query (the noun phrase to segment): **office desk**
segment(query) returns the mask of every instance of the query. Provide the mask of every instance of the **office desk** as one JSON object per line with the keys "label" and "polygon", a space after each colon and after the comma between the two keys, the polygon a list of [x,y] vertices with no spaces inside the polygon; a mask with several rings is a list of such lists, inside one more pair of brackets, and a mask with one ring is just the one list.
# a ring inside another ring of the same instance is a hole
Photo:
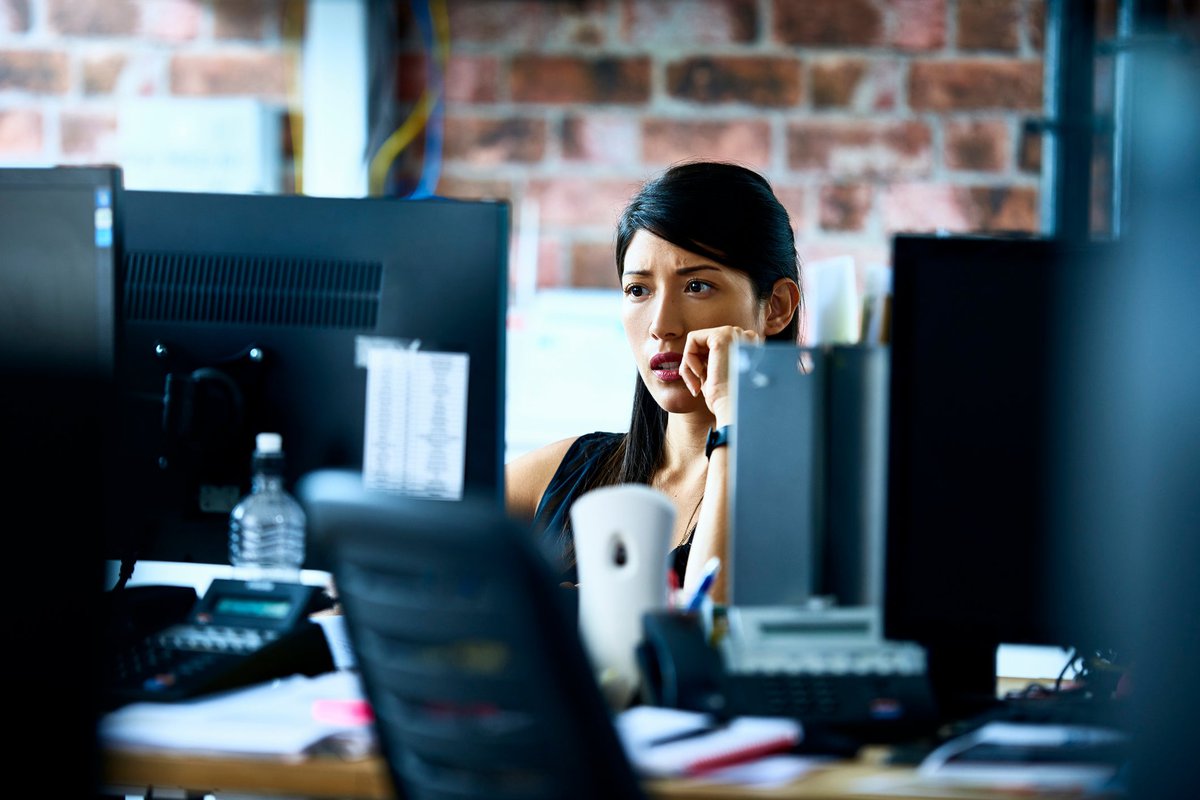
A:
{"label": "office desk", "polygon": [[[333,758],[316,758],[294,763],[275,760],[160,752],[110,751],[104,753],[103,776],[106,787],[135,795],[170,790],[200,797],[206,794],[221,794],[386,800],[392,798],[385,765],[379,757],[347,762]],[[857,788],[863,778],[889,777],[902,780],[915,776],[911,768],[881,766],[881,750],[866,749],[857,761],[836,762],[783,787],[769,789],[713,784],[677,779],[649,781],[644,785],[650,800],[778,800],[789,797],[804,800],[885,800],[932,798],[939,800],[991,800],[1019,795],[1024,800],[1079,800],[1079,792],[1030,793],[958,789],[950,793],[945,787],[923,794],[864,793]]]}

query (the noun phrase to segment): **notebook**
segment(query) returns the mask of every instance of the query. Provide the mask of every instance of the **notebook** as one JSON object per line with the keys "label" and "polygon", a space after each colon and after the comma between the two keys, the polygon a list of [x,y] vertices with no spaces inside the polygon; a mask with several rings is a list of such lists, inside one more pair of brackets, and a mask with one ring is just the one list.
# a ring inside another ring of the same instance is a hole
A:
{"label": "notebook", "polygon": [[651,706],[637,706],[620,713],[616,719],[616,728],[627,753],[636,770],[648,777],[699,776],[729,766],[792,750],[802,739],[802,726],[798,721],[786,718],[745,716],[722,722],[707,713]]}

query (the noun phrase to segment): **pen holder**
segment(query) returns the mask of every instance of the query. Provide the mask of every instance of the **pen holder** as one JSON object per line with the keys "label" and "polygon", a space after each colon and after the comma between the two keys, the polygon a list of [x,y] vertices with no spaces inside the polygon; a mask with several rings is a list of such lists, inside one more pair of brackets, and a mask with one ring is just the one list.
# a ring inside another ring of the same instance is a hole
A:
{"label": "pen holder", "polygon": [[668,607],[668,559],[675,518],[675,506],[664,493],[639,483],[597,488],[579,497],[570,508],[570,513],[579,582],[579,621],[581,636],[602,692],[612,708],[619,710],[629,705],[638,687],[636,649],[642,637],[642,616],[647,612]]}

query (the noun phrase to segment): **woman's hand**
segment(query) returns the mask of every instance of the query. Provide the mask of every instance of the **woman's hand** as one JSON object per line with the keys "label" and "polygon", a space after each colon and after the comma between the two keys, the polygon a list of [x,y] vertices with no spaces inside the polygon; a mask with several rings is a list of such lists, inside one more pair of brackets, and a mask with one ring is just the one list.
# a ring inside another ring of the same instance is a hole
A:
{"label": "woman's hand", "polygon": [[716,426],[726,425],[732,422],[732,412],[729,387],[729,355],[732,343],[737,340],[754,343],[762,341],[762,336],[754,331],[732,326],[722,326],[695,330],[688,333],[679,371],[682,380],[694,396],[703,395],[709,411],[714,415]]}

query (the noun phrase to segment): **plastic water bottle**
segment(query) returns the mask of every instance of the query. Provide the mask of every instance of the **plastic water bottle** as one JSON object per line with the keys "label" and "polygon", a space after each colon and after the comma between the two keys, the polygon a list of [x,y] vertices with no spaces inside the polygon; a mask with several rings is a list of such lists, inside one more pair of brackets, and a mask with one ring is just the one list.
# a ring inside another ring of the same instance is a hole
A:
{"label": "plastic water bottle", "polygon": [[306,515],[298,502],[283,486],[284,455],[281,435],[277,433],[258,433],[252,460],[252,483],[250,493],[240,500],[231,512],[229,532],[230,560],[238,577],[245,580],[263,580],[298,583],[305,554]]}

